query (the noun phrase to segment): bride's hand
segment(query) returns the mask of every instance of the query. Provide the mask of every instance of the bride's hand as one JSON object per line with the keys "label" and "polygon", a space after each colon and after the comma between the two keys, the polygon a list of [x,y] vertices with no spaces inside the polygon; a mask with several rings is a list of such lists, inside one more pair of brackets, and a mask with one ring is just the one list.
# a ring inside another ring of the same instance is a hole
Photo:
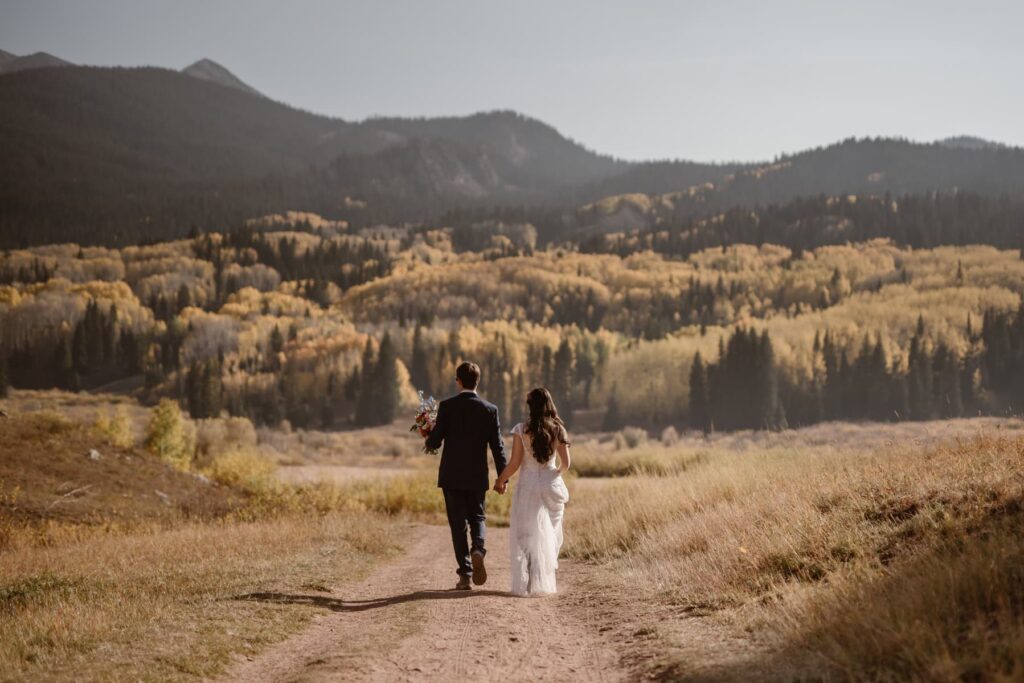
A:
{"label": "bride's hand", "polygon": [[494,487],[494,491],[500,494],[504,494],[506,490],[507,486],[507,482],[501,481],[500,479],[495,481]]}

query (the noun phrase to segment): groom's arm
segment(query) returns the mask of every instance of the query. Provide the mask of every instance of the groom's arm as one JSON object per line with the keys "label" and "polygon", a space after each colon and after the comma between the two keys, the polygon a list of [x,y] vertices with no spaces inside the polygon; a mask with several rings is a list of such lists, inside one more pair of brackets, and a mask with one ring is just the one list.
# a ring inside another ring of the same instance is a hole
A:
{"label": "groom's arm", "polygon": [[448,420],[444,401],[438,407],[438,412],[436,421],[434,427],[426,439],[426,447],[433,450],[440,448],[445,437]]}
{"label": "groom's arm", "polygon": [[507,465],[507,460],[505,452],[503,440],[501,434],[499,412],[496,408],[493,412],[493,423],[491,429],[491,434],[489,440],[489,444],[495,464],[496,471],[499,475],[503,472]]}

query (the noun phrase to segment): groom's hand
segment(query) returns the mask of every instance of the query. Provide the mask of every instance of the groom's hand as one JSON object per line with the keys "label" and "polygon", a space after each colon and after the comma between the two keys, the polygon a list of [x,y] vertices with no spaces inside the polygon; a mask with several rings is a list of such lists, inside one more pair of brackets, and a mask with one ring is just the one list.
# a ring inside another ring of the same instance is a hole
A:
{"label": "groom's hand", "polygon": [[494,490],[499,494],[505,494],[507,487],[507,482],[496,481],[494,485]]}

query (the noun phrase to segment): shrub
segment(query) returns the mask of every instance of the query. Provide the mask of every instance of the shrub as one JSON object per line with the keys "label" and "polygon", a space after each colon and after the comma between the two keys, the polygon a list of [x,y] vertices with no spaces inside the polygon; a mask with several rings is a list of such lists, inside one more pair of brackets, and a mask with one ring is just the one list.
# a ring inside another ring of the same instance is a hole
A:
{"label": "shrub", "polygon": [[645,430],[635,427],[626,427],[615,434],[614,441],[616,450],[627,448],[631,449],[636,448],[643,444],[647,441],[647,434]]}
{"label": "shrub", "polygon": [[94,429],[100,438],[104,439],[112,445],[119,448],[131,448],[134,444],[134,437],[131,423],[127,409],[123,406],[119,406],[112,417],[106,412],[101,413],[94,424]]}
{"label": "shrub", "polygon": [[208,466],[218,454],[234,451],[251,451],[257,447],[258,439],[256,431],[251,421],[244,417],[225,417],[200,420],[196,421],[196,449],[197,466],[202,467]]}
{"label": "shrub", "polygon": [[662,431],[660,439],[663,446],[670,447],[675,446],[679,441],[680,437],[676,429],[672,426],[668,426]]}
{"label": "shrub", "polygon": [[73,422],[60,413],[50,410],[41,410],[24,416],[23,421],[25,427],[23,432],[27,441],[35,443],[44,443],[68,434],[81,427],[78,423]]}
{"label": "shrub", "polygon": [[194,446],[194,435],[189,427],[177,403],[173,400],[165,398],[152,410],[145,442],[147,447],[153,454],[180,469],[186,470],[190,467]]}
{"label": "shrub", "polygon": [[276,484],[275,474],[277,466],[267,458],[249,450],[233,450],[216,456],[203,472],[213,481],[252,493],[269,493]]}

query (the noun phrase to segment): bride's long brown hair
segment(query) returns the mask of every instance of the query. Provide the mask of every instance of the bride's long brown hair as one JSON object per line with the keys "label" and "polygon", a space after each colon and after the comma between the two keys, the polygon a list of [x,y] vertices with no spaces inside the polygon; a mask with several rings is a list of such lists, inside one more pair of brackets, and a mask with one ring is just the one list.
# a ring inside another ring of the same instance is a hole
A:
{"label": "bride's long brown hair", "polygon": [[527,402],[529,409],[529,417],[525,431],[532,436],[532,450],[534,458],[541,463],[546,463],[553,455],[556,445],[556,440],[568,446],[569,442],[565,426],[558,414],[556,407],[550,394],[546,388],[538,387],[530,391],[527,397]]}

